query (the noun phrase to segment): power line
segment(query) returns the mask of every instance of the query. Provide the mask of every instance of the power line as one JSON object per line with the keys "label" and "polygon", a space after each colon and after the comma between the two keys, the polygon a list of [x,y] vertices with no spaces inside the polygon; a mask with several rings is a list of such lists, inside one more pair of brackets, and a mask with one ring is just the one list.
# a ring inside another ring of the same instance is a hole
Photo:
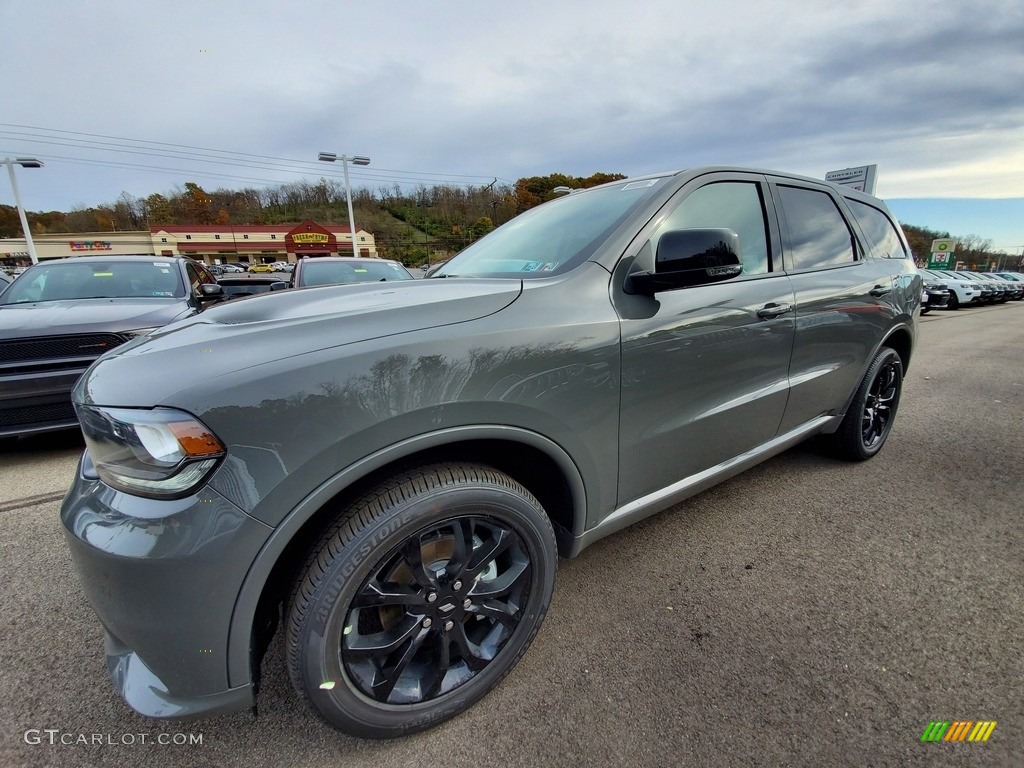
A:
{"label": "power line", "polygon": [[[8,131],[0,132],[18,137],[25,136],[31,141],[115,152],[127,152],[164,157],[180,158],[184,155],[191,159],[204,159],[229,165],[233,160],[242,167],[251,167],[266,170],[284,170],[288,172],[305,173],[314,172],[320,175],[337,175],[325,171],[314,161],[310,161],[165,142],[160,142],[124,137],[47,128],[20,124],[0,123],[8,128],[23,128],[55,134],[65,134],[69,136],[84,136],[93,139],[112,139],[118,142],[133,142],[127,144],[69,139],[75,143],[70,144],[53,140],[64,136],[37,136],[18,131]],[[376,167],[362,175],[371,180],[406,181],[423,183],[432,179],[419,177],[440,177],[444,179],[479,179],[494,178],[493,174],[479,175],[411,171]],[[297,166],[302,170],[279,166],[279,162]],[[141,151],[145,149],[156,149],[160,154]],[[460,185],[473,185],[469,182],[453,182]],[[175,149],[160,151],[160,147],[170,147]],[[395,178],[387,178],[394,173]]]}

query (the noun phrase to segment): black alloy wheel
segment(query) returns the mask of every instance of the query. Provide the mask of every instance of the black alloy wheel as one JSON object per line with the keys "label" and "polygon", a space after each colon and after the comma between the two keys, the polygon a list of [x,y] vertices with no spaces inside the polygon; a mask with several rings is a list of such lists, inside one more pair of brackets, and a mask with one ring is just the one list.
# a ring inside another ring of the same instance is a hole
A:
{"label": "black alloy wheel", "polygon": [[436,523],[411,535],[386,556],[363,583],[349,605],[341,646],[342,661],[349,677],[364,694],[380,702],[394,704],[422,703],[449,693],[485,670],[515,631],[522,617],[521,606],[529,600],[532,577],[531,561],[518,534],[510,526],[485,517],[469,516]]}
{"label": "black alloy wheel", "polygon": [[554,533],[544,509],[523,486],[493,468],[469,464],[441,464],[398,475],[354,503],[322,537],[295,586],[289,608],[287,648],[291,682],[306,704],[331,725],[352,735],[388,739],[428,728],[465,710],[501,681],[523,655],[539,628],[551,598],[557,561]]}
{"label": "black alloy wheel", "polygon": [[871,458],[879,452],[890,434],[896,414],[902,389],[903,363],[898,353],[891,348],[882,347],[872,362],[835,437],[837,449],[842,457],[854,461],[863,461]]}
{"label": "black alloy wheel", "polygon": [[946,308],[950,310],[958,310],[960,305],[958,297],[956,293],[950,290],[950,298]]}

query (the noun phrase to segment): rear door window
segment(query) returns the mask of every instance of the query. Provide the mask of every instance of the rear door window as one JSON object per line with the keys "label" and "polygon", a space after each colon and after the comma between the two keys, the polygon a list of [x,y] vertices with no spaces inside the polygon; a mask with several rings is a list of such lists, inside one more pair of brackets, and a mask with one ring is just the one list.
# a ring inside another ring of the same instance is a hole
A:
{"label": "rear door window", "polygon": [[846,201],[850,207],[867,240],[867,245],[873,255],[880,258],[908,258],[907,253],[893,223],[884,212],[863,202],[847,198]]}
{"label": "rear door window", "polygon": [[787,271],[801,271],[833,267],[855,263],[856,257],[853,234],[832,196],[819,190],[782,185],[777,187],[788,235]]}

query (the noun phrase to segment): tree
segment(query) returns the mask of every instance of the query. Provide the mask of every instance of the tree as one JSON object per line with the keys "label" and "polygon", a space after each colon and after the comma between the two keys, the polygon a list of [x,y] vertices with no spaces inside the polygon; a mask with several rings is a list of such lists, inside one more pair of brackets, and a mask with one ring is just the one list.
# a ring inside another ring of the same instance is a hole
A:
{"label": "tree", "polygon": [[173,213],[171,205],[167,198],[162,195],[157,193],[153,193],[146,198],[144,202],[143,209],[144,220],[148,222],[151,226],[156,225],[156,226],[176,223],[176,219]]}
{"label": "tree", "polygon": [[185,223],[212,224],[214,217],[212,210],[212,200],[205,190],[197,184],[191,181],[185,183],[185,190],[182,201],[186,220]]}

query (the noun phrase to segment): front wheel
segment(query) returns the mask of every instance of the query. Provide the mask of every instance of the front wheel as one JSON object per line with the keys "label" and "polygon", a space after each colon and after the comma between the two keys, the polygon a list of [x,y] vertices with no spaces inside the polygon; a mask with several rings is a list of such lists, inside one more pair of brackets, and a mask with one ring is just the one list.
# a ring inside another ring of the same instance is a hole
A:
{"label": "front wheel", "polygon": [[426,729],[464,711],[499,683],[521,658],[541,625],[551,598],[557,564],[556,544],[550,520],[537,500],[518,482],[492,468],[471,464],[439,464],[404,473],[359,499],[320,540],[293,590],[289,613],[287,643],[290,679],[303,701],[327,723],[345,732],[367,738],[391,738]]}
{"label": "front wheel", "polygon": [[960,305],[958,297],[955,293],[951,292],[949,301],[946,309],[953,310],[958,310]]}
{"label": "front wheel", "polygon": [[903,376],[903,365],[899,354],[891,348],[882,347],[876,355],[856,393],[849,409],[834,437],[837,450],[843,458],[853,461],[863,461],[871,458],[880,451],[892,429],[900,398]]}

